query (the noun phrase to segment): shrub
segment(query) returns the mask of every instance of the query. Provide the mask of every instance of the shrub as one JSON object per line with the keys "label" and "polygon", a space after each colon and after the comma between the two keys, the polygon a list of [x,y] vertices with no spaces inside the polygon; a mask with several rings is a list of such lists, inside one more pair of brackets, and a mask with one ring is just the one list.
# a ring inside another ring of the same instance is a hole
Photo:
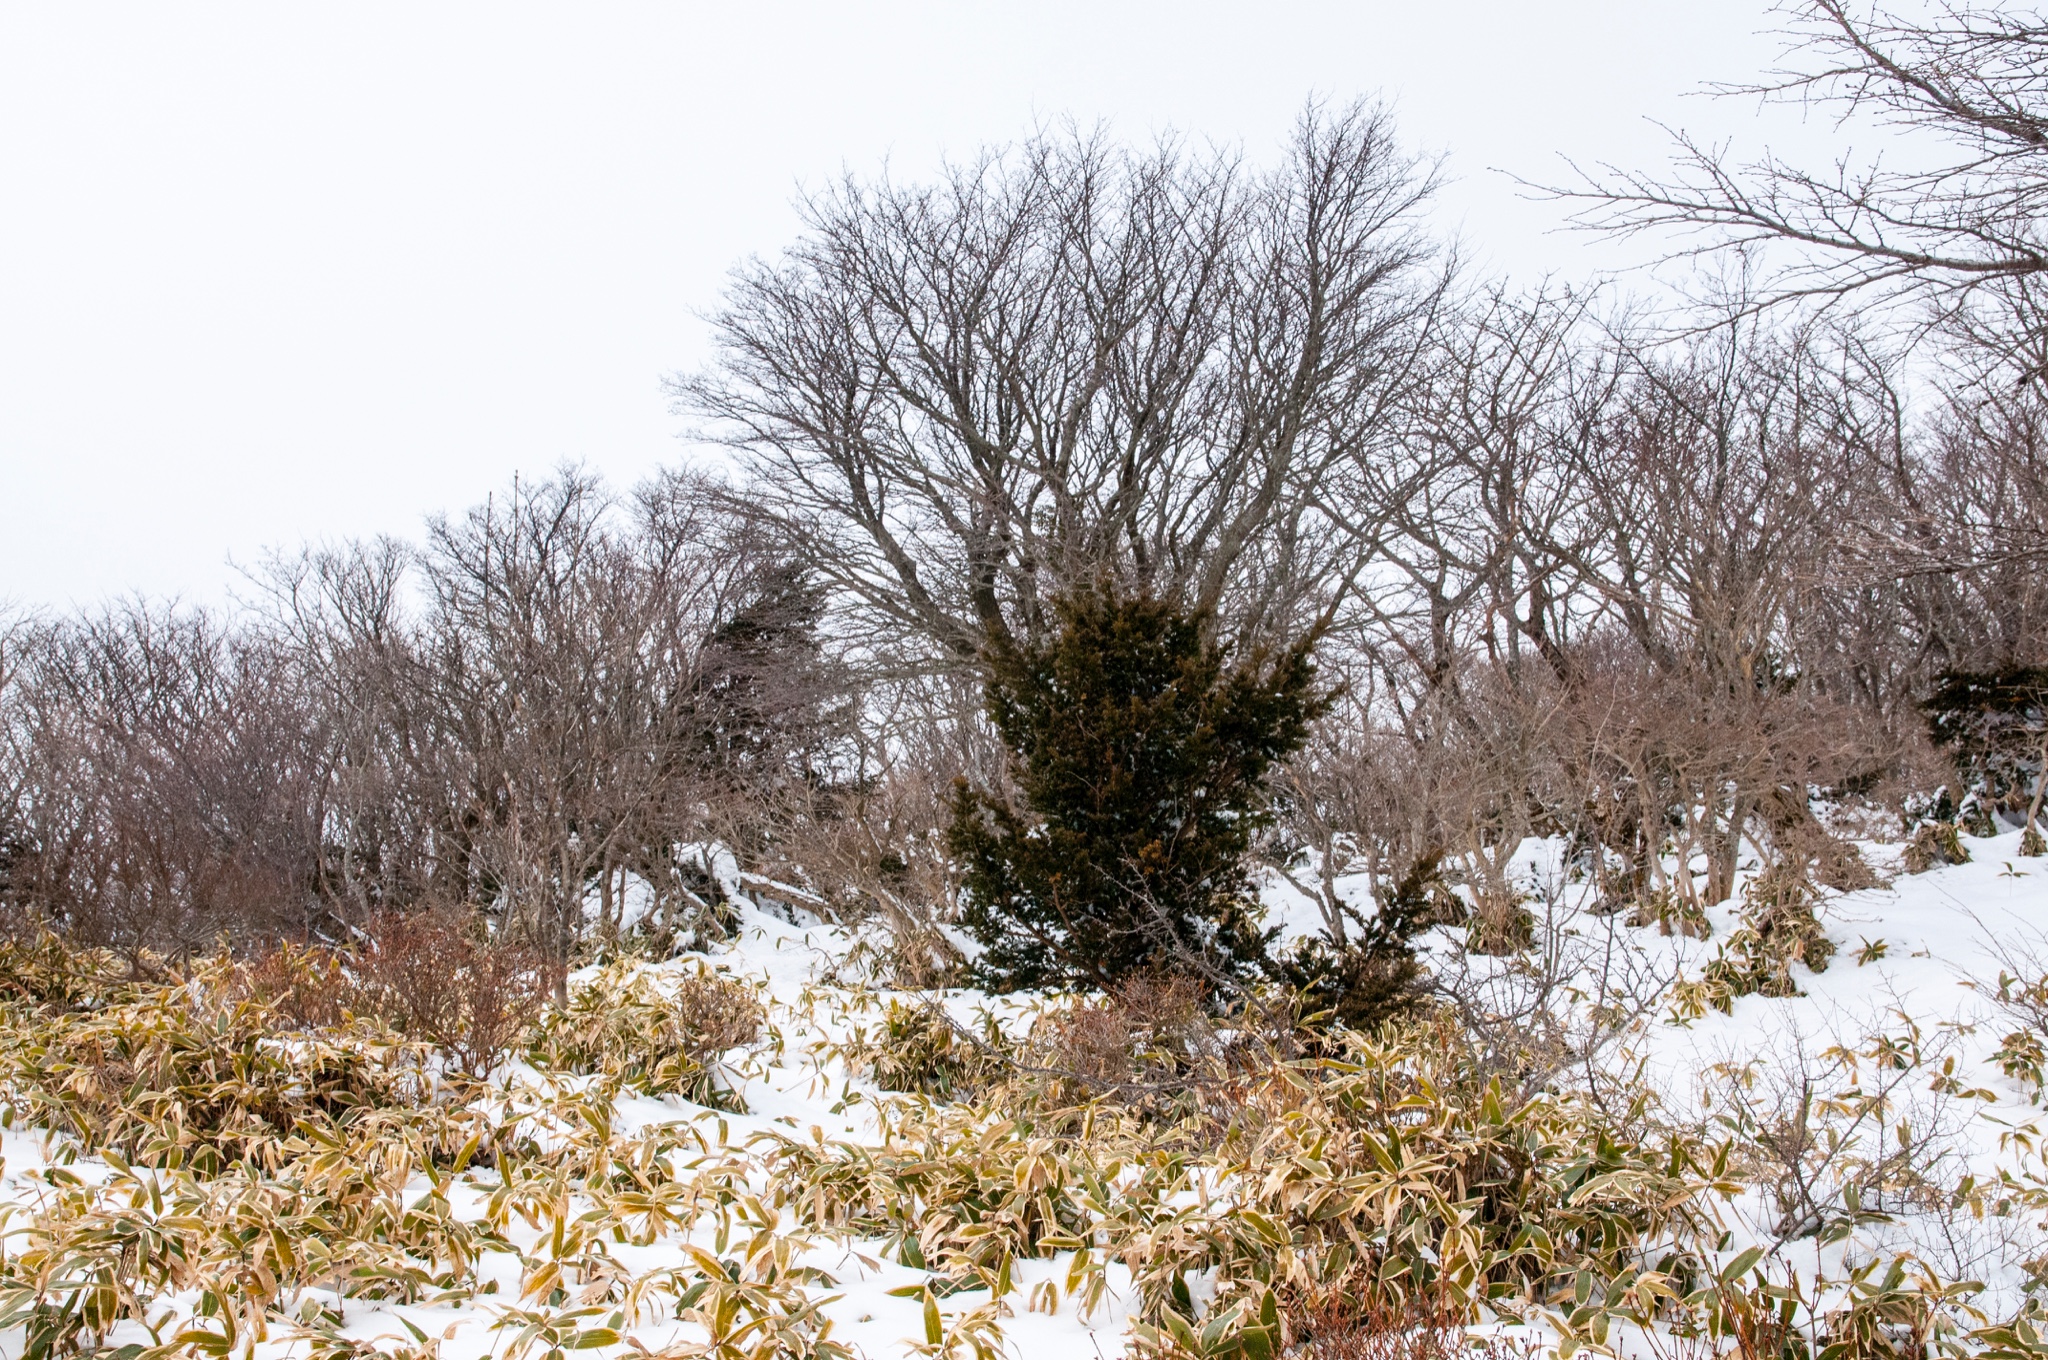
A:
{"label": "shrub", "polygon": [[1420,857],[1383,893],[1378,912],[1367,928],[1339,945],[1325,937],[1311,937],[1280,963],[1280,976],[1296,991],[1312,1024],[1369,1032],[1413,1012],[1426,994],[1427,972],[1414,954],[1413,941],[1420,932],[1444,918],[1447,895],[1439,874],[1440,856],[1431,853]]}
{"label": "shrub", "polygon": [[1347,1035],[1343,1061],[1265,1062],[1235,1082],[1227,1121],[1200,1115],[1183,1128],[1163,1128],[1110,1108],[1090,1108],[1078,1123],[1061,1111],[906,1102],[884,1108],[889,1135],[883,1146],[786,1138],[777,1145],[776,1192],[802,1225],[916,1246],[916,1264],[969,1287],[998,1285],[1010,1261],[1061,1250],[1077,1252],[1059,1294],[1084,1313],[1103,1297],[1108,1264],[1122,1261],[1131,1276],[1117,1287],[1156,1345],[1171,1347],[1171,1312],[1190,1322],[1190,1283],[1199,1276],[1213,1289],[1196,1336],[1233,1311],[1263,1327],[1272,1294],[1283,1318],[1314,1290],[1344,1290],[1365,1306],[1399,1308],[1410,1297],[1438,1300],[1468,1319],[1493,1300],[1510,1307],[1571,1293],[1577,1278],[1611,1279],[1692,1225],[1696,1147],[1633,1140],[1583,1102],[1544,1093],[1520,1101],[1477,1075],[1479,1063],[1454,1026],[1436,1024],[1371,1038]]}
{"label": "shrub", "polygon": [[358,987],[345,954],[322,948],[302,948],[286,944],[237,968],[236,991],[269,1007],[275,1019],[302,1031],[341,1026],[357,1002]]}
{"label": "shrub", "polygon": [[1007,1043],[991,1029],[981,1047],[960,1032],[944,1014],[929,1005],[914,1005],[890,999],[877,1032],[859,1034],[846,1050],[847,1063],[885,1091],[921,1094],[941,1099],[958,1099],[976,1091],[1006,1071],[1003,1061],[996,1055]]}
{"label": "shrub", "polygon": [[1384,950],[1357,941],[1336,946],[1323,936],[1309,939],[1282,962],[1286,977],[1301,999],[1307,1022],[1314,1028],[1338,1027],[1368,1032],[1411,1014],[1424,999],[1427,973],[1420,961],[1408,949]]}
{"label": "shrub", "polygon": [[1781,860],[1770,865],[1745,887],[1745,902],[1749,921],[1763,945],[1775,958],[1798,961],[1816,973],[1825,971],[1835,951],[1815,916],[1819,895],[1805,861]]}
{"label": "shrub", "polygon": [[115,1149],[130,1160],[156,1166],[219,1165],[249,1157],[265,1163],[306,1126],[332,1126],[363,1110],[415,1107],[431,1089],[422,1053],[373,1028],[326,1032],[301,1043],[279,1044],[277,1019],[268,1003],[246,996],[233,964],[202,964],[180,984],[129,984],[90,1010],[22,1009],[13,1001],[0,1008],[0,1083],[10,1104],[26,1121],[75,1136],[89,1150]]}
{"label": "shrub", "polygon": [[1644,889],[1636,898],[1626,921],[1631,927],[1644,927],[1654,924],[1662,935],[1669,936],[1676,933],[1688,938],[1705,939],[1711,932],[1711,924],[1696,894],[1682,894],[1667,886]]}
{"label": "shrub", "polygon": [[539,952],[493,940],[482,933],[482,921],[449,913],[386,914],[376,922],[367,942],[352,958],[356,976],[351,1001],[356,1008],[379,1016],[404,1033],[430,1042],[448,1052],[462,1072],[475,1078],[487,1075],[515,1046],[546,995],[546,965]]}
{"label": "shrub", "polygon": [[1189,1076],[1221,1055],[1222,1040],[1206,1013],[1204,988],[1190,978],[1141,976],[1127,979],[1109,995],[1046,1014],[1033,1029],[1030,1047],[1032,1065],[1050,1070],[1058,1097],[1080,1100],[1106,1096],[1156,1106],[1161,1103],[1148,1097],[1176,1094]]}
{"label": "shrub", "polygon": [[713,1068],[726,1051],[758,1042],[764,1017],[761,1005],[747,986],[707,970],[680,975],[665,992],[646,975],[614,967],[573,991],[568,1004],[549,1010],[537,1027],[527,1054],[536,1067],[586,1074],[601,1074],[648,1095],[677,1095],[701,1104],[732,1106],[731,1093],[720,1088]]}
{"label": "shrub", "polygon": [[0,938],[0,1002],[13,1002],[44,1009],[73,1010],[96,1005],[134,981],[131,971],[109,950],[70,947],[61,937],[47,930],[20,937]]}
{"label": "shrub", "polygon": [[1477,1338],[1468,1335],[1466,1311],[1441,1286],[1396,1299],[1353,1283],[1348,1287],[1322,1287],[1303,1291],[1283,1320],[1299,1360],[1524,1360],[1536,1353],[1537,1346],[1496,1336]]}
{"label": "shrub", "polygon": [[1989,811],[2002,811],[2016,818],[2025,811],[2041,780],[2044,761],[2048,756],[2048,667],[2011,666],[1997,671],[1945,671],[1932,695],[1922,704],[1933,740],[1950,753],[1973,794],[1968,801],[1980,813],[1982,835],[1996,834]]}
{"label": "shrub", "polygon": [[1903,853],[1903,865],[1908,874],[1922,873],[1936,867],[1968,863],[1971,857],[1967,847],[1962,845],[1958,828],[1953,821],[1930,821],[1922,824],[1915,830]]}
{"label": "shrub", "polygon": [[949,844],[965,866],[963,923],[987,951],[973,965],[979,981],[1000,991],[1065,982],[1106,989],[1133,975],[1184,971],[1222,984],[1247,978],[1266,958],[1244,859],[1253,835],[1271,819],[1268,770],[1304,742],[1308,723],[1324,710],[1306,641],[1274,656],[1257,650],[1239,656],[1213,638],[1213,620],[1147,597],[1126,598],[1104,585],[1056,601],[1057,632],[1041,645],[998,639],[988,649],[987,712],[1009,753],[1014,797],[957,784]]}
{"label": "shrub", "polygon": [[1815,915],[1817,896],[1805,860],[1779,860],[1750,882],[1745,891],[1744,920],[1703,973],[1708,1003],[1726,1012],[1733,998],[1755,994],[1776,998],[1801,994],[1790,969],[1795,961],[1817,973],[1825,970],[1835,951]]}
{"label": "shrub", "polygon": [[1195,979],[1166,975],[1130,977],[1108,993],[1039,1007],[1026,1037],[1013,1037],[997,1015],[983,1012],[972,1027],[952,1020],[937,1004],[888,1000],[879,1027],[860,1030],[840,1049],[849,1067],[884,1089],[1008,1112],[1043,1129],[1066,1128],[1105,1108],[1155,1127],[1201,1113],[1203,1093],[1224,1094],[1250,1071],[1261,1071],[1292,1038],[1288,1008],[1261,1005],[1256,997],[1222,1017],[1212,1014],[1205,988]]}

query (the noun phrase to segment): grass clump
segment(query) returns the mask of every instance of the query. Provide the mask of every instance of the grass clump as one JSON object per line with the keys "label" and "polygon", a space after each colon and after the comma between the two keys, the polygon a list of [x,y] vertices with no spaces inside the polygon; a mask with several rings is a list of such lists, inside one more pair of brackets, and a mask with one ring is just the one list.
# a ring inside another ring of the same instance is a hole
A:
{"label": "grass clump", "polygon": [[567,1004],[547,1011],[536,1026],[526,1049],[528,1060],[539,1069],[599,1076],[650,1096],[674,1095],[702,1104],[735,1108],[735,1094],[720,1084],[717,1065],[722,1054],[759,1041],[765,1014],[750,988],[706,970],[685,973],[661,987],[646,973],[614,966],[573,990]]}
{"label": "grass clump", "polygon": [[359,1111],[417,1107],[434,1084],[429,1051],[370,1020],[287,1041],[274,1003],[241,993],[241,976],[231,962],[199,966],[179,983],[123,983],[101,994],[91,1010],[0,1002],[0,1086],[17,1119],[70,1135],[90,1152],[114,1151],[132,1163],[156,1167],[209,1166],[240,1160],[275,1163],[281,1146],[310,1126],[335,1126]]}
{"label": "grass clump", "polygon": [[[0,958],[0,1081],[19,1119],[70,1134],[0,1252],[0,1328],[18,1328],[35,1360],[136,1346],[125,1360],[239,1354],[253,1335],[304,1340],[315,1358],[368,1360],[346,1323],[354,1298],[471,1307],[498,1332],[504,1360],[631,1344],[642,1322],[661,1327],[665,1354],[733,1360],[844,1360],[821,1301],[849,1252],[894,1257],[930,1303],[924,1355],[997,1355],[1005,1317],[1029,1310],[1095,1317],[1114,1300],[1134,1319],[1133,1354],[1147,1360],[1439,1360],[1470,1350],[1514,1360],[1518,1347],[1466,1335],[1479,1322],[1538,1321],[1573,1350],[1596,1346],[1619,1324],[1727,1343],[1786,1285],[1783,1261],[1729,1248],[1722,1211],[1733,1196],[1763,1185],[1764,1123],[1706,1130],[1661,1124],[1646,1092],[1510,1086],[1448,1011],[1418,1010],[1363,1032],[1332,1023],[1305,1039],[1254,1007],[1221,1015],[1195,985],[1144,976],[1089,998],[1049,998],[969,1028],[914,999],[815,986],[791,1003],[709,969],[615,965],[575,981],[568,1004],[545,1009],[489,1085],[373,1015],[331,1004],[362,986],[355,957],[312,952],[192,965],[177,982],[130,981],[116,964],[29,951]],[[621,1091],[729,1103],[720,1064],[804,1032],[850,1035],[802,1054],[867,1124],[846,1138],[781,1119],[738,1141],[688,1111],[653,1125],[621,1117]],[[1896,1318],[1978,1350],[1997,1329],[1960,1332],[1953,1287],[1875,1268],[1847,1291],[1795,1299],[1800,1344],[1865,1346]],[[89,1176],[61,1165],[67,1148],[103,1159]],[[2039,1001],[2014,985],[1997,998],[2009,1010]]]}
{"label": "grass clump", "polygon": [[983,1096],[1012,1073],[1012,1043],[991,1020],[977,1036],[953,1020],[937,1002],[918,1003],[891,997],[883,1003],[877,1024],[860,1024],[840,1050],[849,1068],[885,1092],[918,1095],[940,1100],[961,1100]]}
{"label": "grass clump", "polygon": [[1349,1038],[1343,1058],[1246,1064],[1233,1085],[1213,1089],[1183,1127],[1163,1126],[1107,1099],[1076,1109],[986,1100],[978,1109],[919,1101],[889,1106],[886,1146],[788,1141],[775,1160],[777,1193],[810,1227],[882,1239],[963,1287],[1001,1288],[1006,1261],[1075,1251],[1066,1279],[1033,1306],[1069,1299],[1085,1312],[1103,1299],[1109,1262],[1129,1266],[1142,1320],[1170,1337],[1172,1315],[1193,1325],[1188,1281],[1201,1277],[1215,1290],[1209,1316],[1240,1305],[1248,1327],[1274,1292],[1283,1319],[1319,1290],[1342,1290],[1394,1303],[1433,1290],[1469,1314],[1505,1301],[1537,1302],[1568,1294],[1582,1271],[1609,1278],[1693,1229],[1696,1148],[1682,1141],[1629,1140],[1581,1103],[1547,1094],[1512,1100],[1497,1084],[1474,1081],[1475,1063],[1446,1025]]}

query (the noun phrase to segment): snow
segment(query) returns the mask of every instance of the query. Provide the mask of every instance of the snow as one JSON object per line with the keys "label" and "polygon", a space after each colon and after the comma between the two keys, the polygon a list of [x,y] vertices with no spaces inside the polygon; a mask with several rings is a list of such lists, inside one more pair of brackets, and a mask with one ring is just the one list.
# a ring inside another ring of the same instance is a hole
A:
{"label": "snow", "polygon": [[[623,933],[629,933],[650,920],[658,908],[659,896],[653,884],[640,874],[627,870],[621,875],[618,885],[618,899],[619,907],[617,929]],[[601,886],[594,882],[586,887],[582,899],[582,913],[585,920],[594,923],[603,919],[603,899]]]}
{"label": "snow", "polygon": [[702,870],[717,885],[722,896],[728,901],[740,901],[743,895],[744,887],[739,862],[733,851],[721,842],[712,841],[677,845],[674,852],[677,863],[690,864]]}
{"label": "snow", "polygon": [[621,885],[619,930],[630,932],[649,920],[657,909],[659,898],[653,884],[637,873],[626,871]]}
{"label": "snow", "polygon": [[[1985,1184],[2041,1172],[2012,1134],[2040,1117],[2033,1090],[1999,1071],[1994,1055],[2010,1024],[1998,1020],[1986,989],[2020,956],[2048,951],[2048,860],[2019,858],[2016,834],[1966,841],[1974,860],[1830,899],[1821,918],[1838,952],[1824,973],[1801,972],[1799,997],[1748,996],[1689,1020],[1672,1012],[1665,996],[1617,1040],[1608,1061],[1618,1070],[1639,1063],[1671,1119],[1726,1120],[1769,1108],[1771,1091],[1807,1077],[1889,1093],[1884,1116],[1852,1130],[1861,1157],[1908,1124],[1952,1181],[1966,1171]],[[740,896],[737,864],[725,846],[684,847],[738,902],[741,923],[732,943],[699,958],[646,967],[656,982],[704,962],[755,983],[780,1042],[732,1057],[730,1075],[747,1113],[718,1112],[674,1099],[624,1095],[613,1104],[612,1127],[619,1136],[679,1135],[669,1156],[680,1165],[732,1162],[755,1181],[769,1141],[880,1143],[882,1095],[846,1069],[832,1047],[881,1014],[889,993],[839,985],[837,969],[854,941],[833,926],[793,924]],[[1555,843],[1529,842],[1513,863],[1536,902],[1549,958],[1625,958],[1630,977],[1695,977],[1736,923],[1734,903],[1710,911],[1712,937],[1692,940],[1591,914]],[[878,1241],[813,1234],[798,1258],[833,1281],[814,1288],[838,1340],[871,1357],[906,1356],[923,1344],[926,1272],[902,1264]],[[1831,1271],[1878,1248],[1908,1249],[2014,1299],[2025,1283],[2023,1261],[2048,1249],[2027,1225],[1901,1201],[1883,1223],[1847,1242],[1809,1248]],[[306,1291],[341,1316],[345,1336],[394,1348],[425,1334],[448,1360],[504,1354],[510,1334],[494,1328],[516,1304],[522,1273],[518,1256],[497,1252],[480,1269],[497,1292],[408,1306]],[[1021,1360],[1117,1359],[1125,1347],[1131,1300],[1122,1266],[1111,1267],[1107,1304],[1084,1319],[1066,1297],[1051,1314],[1025,1309],[1033,1285],[1064,1277],[1065,1256],[1021,1263],[1008,1315],[998,1321],[1006,1351]],[[0,1131],[0,1208],[12,1229],[60,1192],[54,1167],[94,1185],[117,1171],[33,1130]],[[703,1223],[649,1245],[613,1244],[612,1257],[642,1275],[689,1264],[688,1248],[736,1251]],[[515,1065],[500,1075],[500,1114],[539,1118],[575,1081]],[[1757,1191],[1729,1206],[1730,1248],[1773,1239],[1778,1211]],[[1292,935],[1314,928],[1321,914],[1308,894],[1276,877],[1265,886],[1273,920]],[[705,1339],[700,1327],[655,1311],[627,1334],[647,1350]],[[448,1191],[456,1215],[477,1215],[494,1186],[493,1172],[470,1169]],[[947,1326],[991,1302],[986,1291],[959,1290],[936,1303]],[[1857,1056],[1883,1036],[1918,1048],[1902,1069]],[[305,1343],[274,1339],[254,1346],[262,1360],[304,1352]],[[963,1019],[990,1001],[969,991],[942,998]],[[1455,953],[1452,935],[1439,931],[1427,950],[1442,967]],[[106,1343],[149,1342],[141,1329],[125,1323]],[[653,894],[643,882],[624,898],[629,917]],[[516,1246],[534,1248],[540,1232],[514,1220]],[[1339,882],[1349,901],[1366,901],[1362,878]],[[8,1358],[21,1354],[18,1328],[0,1346]]]}
{"label": "snow", "polygon": [[[1689,1101],[1707,1119],[1737,1116],[1742,1102],[1766,1110],[1789,1084],[1817,1076],[1829,1096],[1844,1088],[1887,1096],[1890,1107],[1882,1120],[1863,1120],[1847,1159],[1872,1157],[1903,1126],[1940,1165],[1940,1181],[1952,1185],[1968,1175],[1995,1186],[2001,1169],[2024,1177],[2041,1170],[2010,1150],[2007,1134],[2039,1118],[2033,1091],[2001,1073],[1993,1056],[2005,1035],[2018,1027],[1988,1004],[2002,969],[2030,954],[2048,968],[2048,860],[2018,857],[2018,831],[1994,838],[1963,838],[1973,861],[1833,898],[1819,914],[1838,951],[1824,973],[1797,969],[1800,997],[1737,997],[1728,1012],[1652,1027],[1640,1048],[1650,1083],[1676,1112]],[[1880,1245],[1921,1255],[1948,1278],[1984,1280],[1993,1294],[1979,1304],[2014,1306],[2027,1282],[2024,1259],[2048,1249],[2048,1240],[2011,1219],[1980,1221],[1962,1205],[1946,1211],[1885,1204],[1896,1220],[1841,1246],[1836,1261]],[[1757,1202],[1737,1227],[1759,1241],[1769,1237],[1775,1211]],[[1698,959],[1712,952],[1712,941],[1660,941],[1673,957]],[[1868,1055],[1884,1039],[1912,1056],[1898,1068]],[[1724,938],[1735,922],[1732,904],[1710,912],[1715,938]],[[1951,1090],[1933,1090],[1949,1062]]]}

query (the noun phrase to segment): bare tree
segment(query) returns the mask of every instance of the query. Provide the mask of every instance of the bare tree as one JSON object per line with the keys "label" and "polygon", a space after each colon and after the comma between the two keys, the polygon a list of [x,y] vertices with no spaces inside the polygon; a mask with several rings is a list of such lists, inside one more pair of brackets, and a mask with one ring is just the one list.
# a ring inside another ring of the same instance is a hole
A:
{"label": "bare tree", "polygon": [[1707,902],[1729,895],[1743,831],[1767,790],[1778,784],[1776,718],[1794,685],[1790,630],[1811,594],[1824,588],[1835,554],[1838,531],[1872,503],[1857,444],[1843,435],[1841,409],[1852,390],[1829,370],[1830,350],[1811,334],[1745,336],[1740,328],[1715,332],[1674,349],[1620,345],[1628,378],[1594,440],[1574,460],[1573,473],[1590,492],[1597,556],[1583,562],[1584,574],[1665,687],[1678,685],[1700,737],[1682,805],[1691,824],[1690,839],[1709,859]]}
{"label": "bare tree", "polygon": [[1905,135],[1894,148],[1908,166],[1895,169],[1876,156],[1857,161],[1845,157],[1826,170],[1796,166],[1769,155],[1748,164],[1731,161],[1728,151],[1677,133],[1678,153],[1670,178],[1609,168],[1564,195],[1589,203],[1581,222],[1607,231],[1690,231],[1700,253],[1786,243],[1799,250],[1752,302],[1756,307],[1796,298],[1839,298],[1874,292],[1920,294],[1948,309],[1971,307],[1979,295],[2021,327],[2009,336],[2031,349],[2030,372],[2041,373],[2038,278],[2048,269],[2048,244],[2039,222],[2048,198],[2041,171],[2048,162],[2048,24],[2036,12],[1997,5],[1942,4],[1924,18],[1835,0],[1797,0],[1787,6],[1790,66],[1757,83],[1721,87],[1724,94],[1796,101],[1833,114],[1844,127],[1859,122]]}
{"label": "bare tree", "polygon": [[17,762],[16,824],[6,889],[13,905],[40,920],[139,957],[144,950],[187,952],[215,943],[305,936],[319,914],[314,879],[320,792],[327,774],[319,714],[307,703],[295,657],[204,612],[131,604],[41,630],[27,648],[9,712],[10,756]]}
{"label": "bare tree", "polygon": [[37,630],[32,616],[8,610],[0,614],[0,910],[18,904],[18,880],[27,867],[25,862],[34,852],[31,824],[39,788],[32,761],[34,729],[25,700],[23,671],[32,652]]}
{"label": "bare tree", "polygon": [[1399,150],[1384,114],[1366,105],[1304,115],[1284,167],[1259,175],[1226,154],[1196,155],[1170,141],[1145,154],[1118,150],[1098,136],[1051,135],[956,166],[935,186],[849,181],[806,203],[806,234],[778,260],[741,270],[717,319],[722,357],[708,373],[675,383],[680,407],[742,453],[753,478],[748,495],[804,551],[807,562],[870,622],[953,658],[973,658],[988,635],[1043,633],[1048,597],[1107,572],[1253,633],[1312,618],[1348,585],[1374,513],[1357,471],[1397,455],[1394,414],[1414,379],[1445,279],[1415,217],[1434,185],[1428,170]]}
{"label": "bare tree", "polygon": [[1919,427],[1898,437],[1885,469],[1889,513],[1851,538],[1866,573],[1896,583],[1896,597],[1908,617],[1901,631],[1916,642],[1922,664],[1951,669],[1994,669],[2048,658],[2048,590],[2044,590],[2041,562],[2048,535],[2048,402],[2035,384],[2015,386],[1992,373],[1964,368],[1968,380],[1956,383]]}
{"label": "bare tree", "polygon": [[[1330,864],[1332,849],[1368,871],[1432,854],[1467,892],[1474,946],[1515,949],[1530,925],[1510,864],[1528,835],[1569,834],[1608,901],[1699,924],[1701,907],[1729,896],[1745,843],[1846,881],[1852,870],[1805,808],[1807,787],[1866,780],[1897,764],[1901,716],[1912,719],[1898,640],[1910,630],[1895,584],[1844,570],[1848,530],[1893,522],[1886,479],[1898,449],[1879,435],[1897,395],[1859,361],[1868,354],[1814,329],[1711,328],[1679,341],[1646,339],[1620,323],[1599,324],[1572,298],[1492,296],[1472,298],[1444,335],[1411,435],[1428,483],[1388,515],[1377,559],[1332,641],[1330,660],[1370,702],[1351,713],[1370,733],[1321,735],[1296,773],[1297,834]],[[1833,631],[1860,610],[1869,614],[1863,633]]]}
{"label": "bare tree", "polygon": [[778,819],[818,810],[795,789],[830,780],[847,716],[846,683],[809,638],[819,604],[783,552],[726,511],[712,485],[682,473],[657,479],[623,502],[586,474],[570,469],[433,524],[423,550],[373,542],[281,559],[268,572],[270,628],[302,655],[333,723],[336,769],[324,820],[322,889],[352,917],[425,906],[481,904],[561,967],[587,931],[617,928],[625,874],[638,873],[658,894],[657,914],[671,927],[699,919],[719,904],[694,845],[715,838],[758,852]]}

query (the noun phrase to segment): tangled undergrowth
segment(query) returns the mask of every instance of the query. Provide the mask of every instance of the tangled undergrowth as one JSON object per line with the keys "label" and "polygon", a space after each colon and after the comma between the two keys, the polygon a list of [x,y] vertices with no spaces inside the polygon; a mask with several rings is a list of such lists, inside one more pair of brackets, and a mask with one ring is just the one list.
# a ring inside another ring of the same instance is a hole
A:
{"label": "tangled undergrowth", "polygon": [[[1533,1330],[1479,1335],[1494,1360],[1540,1347],[1706,1357],[2048,1356],[2031,1313],[1995,1320],[1971,1312],[1970,1291],[1901,1258],[1809,1292],[1764,1249],[1731,1250],[1724,1207],[1745,1191],[1740,1141],[1662,1123],[1645,1095],[1618,1113],[1561,1090],[1517,1094],[1486,1068],[1446,1016],[1430,1013],[1370,1035],[1338,1030],[1286,1051],[1245,1019],[1219,1021],[1171,987],[1063,1002],[963,1026],[934,1003],[815,984],[783,1000],[707,965],[611,965],[580,980],[567,1004],[540,1012],[487,1080],[459,1054],[345,1004],[348,961],[302,954],[251,966],[207,961],[156,981],[45,941],[0,947],[0,1080],[11,1125],[53,1134],[43,1164],[14,1172],[0,1275],[0,1328],[18,1329],[25,1360],[99,1351],[129,1360],[192,1356],[565,1356],[571,1349],[739,1360],[837,1360],[857,1354],[839,1298],[877,1278],[915,1319],[908,1349],[936,1360],[995,1360],[1026,1315],[1128,1323],[1133,1353],[1165,1360],[1436,1360],[1467,1348],[1474,1323],[1528,1323]],[[803,1071],[849,1118],[844,1135],[745,1113],[750,1084]],[[665,1117],[625,1117],[630,1101],[662,1100]],[[388,1336],[364,1339],[365,1316],[386,1318]]]}

